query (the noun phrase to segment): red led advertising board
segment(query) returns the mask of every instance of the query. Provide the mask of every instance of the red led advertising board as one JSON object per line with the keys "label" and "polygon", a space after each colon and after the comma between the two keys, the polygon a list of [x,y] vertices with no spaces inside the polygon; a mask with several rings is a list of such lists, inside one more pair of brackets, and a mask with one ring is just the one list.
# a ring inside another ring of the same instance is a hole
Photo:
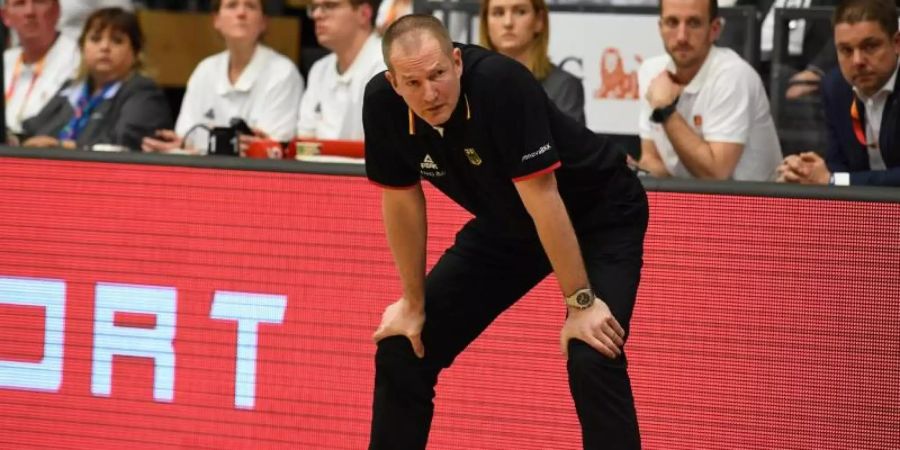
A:
{"label": "red led advertising board", "polygon": [[[0,449],[60,448],[361,449],[367,445],[375,348],[369,339],[384,306],[399,296],[398,282],[380,221],[380,190],[359,177],[0,158]],[[893,204],[653,192],[642,282],[627,350],[645,449],[900,449],[900,206]],[[440,381],[429,449],[571,449],[580,448],[579,430],[556,341],[564,313],[555,280],[549,279],[507,312],[445,372]],[[429,263],[436,260],[468,215],[429,188]]]}

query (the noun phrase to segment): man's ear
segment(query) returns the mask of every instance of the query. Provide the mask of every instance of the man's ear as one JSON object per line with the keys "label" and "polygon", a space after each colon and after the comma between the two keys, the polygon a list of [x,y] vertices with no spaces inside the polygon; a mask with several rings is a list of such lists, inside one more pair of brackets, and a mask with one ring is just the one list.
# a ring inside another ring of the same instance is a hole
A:
{"label": "man's ear", "polygon": [[377,13],[367,1],[358,7],[358,11],[360,12],[360,24],[367,26],[372,24],[372,17]]}
{"label": "man's ear", "polygon": [[396,79],[389,69],[384,72],[385,76],[391,86],[398,95],[400,95],[399,91],[397,90],[398,86],[396,82]]}
{"label": "man's ear", "polygon": [[723,27],[723,18],[717,17],[712,20],[711,26],[711,41],[716,42],[719,38],[721,34]]}

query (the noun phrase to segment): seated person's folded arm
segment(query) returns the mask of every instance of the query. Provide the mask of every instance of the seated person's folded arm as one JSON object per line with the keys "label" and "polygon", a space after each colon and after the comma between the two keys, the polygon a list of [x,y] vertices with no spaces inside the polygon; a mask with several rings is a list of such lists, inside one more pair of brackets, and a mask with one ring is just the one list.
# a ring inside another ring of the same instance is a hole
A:
{"label": "seated person's folded arm", "polygon": [[727,180],[732,176],[743,151],[743,144],[726,142],[707,142],[693,131],[679,114],[674,114],[664,125],[667,134],[680,160],[691,174],[697,178],[702,179]]}

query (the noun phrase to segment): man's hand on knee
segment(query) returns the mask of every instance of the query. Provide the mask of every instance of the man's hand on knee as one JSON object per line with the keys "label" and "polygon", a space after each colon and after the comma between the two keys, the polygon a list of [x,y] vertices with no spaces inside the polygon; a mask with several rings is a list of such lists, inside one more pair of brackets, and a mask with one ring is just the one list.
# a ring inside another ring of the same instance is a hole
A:
{"label": "man's hand on knee", "polygon": [[387,337],[394,336],[404,336],[409,339],[416,355],[420,358],[424,358],[425,350],[421,335],[425,320],[425,313],[423,308],[413,306],[412,303],[402,298],[401,298],[384,309],[381,322],[373,335],[373,339],[376,344],[381,340]]}
{"label": "man's hand on knee", "polygon": [[586,343],[606,357],[613,359],[621,355],[625,332],[611,313],[607,305],[598,298],[591,307],[583,310],[570,308],[568,316],[562,330],[560,344],[563,355],[568,359],[568,343],[570,339],[578,339]]}

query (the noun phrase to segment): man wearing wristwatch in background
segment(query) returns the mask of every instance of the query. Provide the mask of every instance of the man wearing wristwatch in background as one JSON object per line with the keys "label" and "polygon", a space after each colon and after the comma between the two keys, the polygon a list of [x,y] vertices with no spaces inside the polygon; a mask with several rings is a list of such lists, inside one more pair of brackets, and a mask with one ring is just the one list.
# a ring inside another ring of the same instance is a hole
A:
{"label": "man wearing wristwatch in background", "polygon": [[659,27],[667,54],[647,59],[638,72],[639,86],[642,95],[639,125],[641,140],[641,155],[638,166],[654,176],[722,180],[766,181],[774,179],[775,171],[782,158],[781,150],[763,83],[755,70],[732,50],[714,46],[722,26],[718,13],[717,0],[661,0]]}
{"label": "man wearing wristwatch in background", "polygon": [[[624,155],[612,149],[606,141],[554,107],[539,83],[524,66],[511,59],[476,46],[453,45],[445,28],[434,16],[412,14],[400,18],[385,31],[382,47],[388,72],[369,81],[364,99],[363,117],[366,139],[366,169],[369,180],[383,187],[383,212],[387,238],[401,279],[402,297],[386,308],[373,338],[378,342],[370,449],[402,450],[426,448],[434,407],[432,402],[439,373],[499,315],[552,272],[556,274],[568,311],[559,342],[567,360],[570,387],[582,429],[584,449],[640,449],[636,412],[623,349],[638,287],[648,215],[647,198],[638,178],[626,167]],[[422,187],[423,178],[475,216],[458,232],[456,240],[426,276],[426,203]]]}

